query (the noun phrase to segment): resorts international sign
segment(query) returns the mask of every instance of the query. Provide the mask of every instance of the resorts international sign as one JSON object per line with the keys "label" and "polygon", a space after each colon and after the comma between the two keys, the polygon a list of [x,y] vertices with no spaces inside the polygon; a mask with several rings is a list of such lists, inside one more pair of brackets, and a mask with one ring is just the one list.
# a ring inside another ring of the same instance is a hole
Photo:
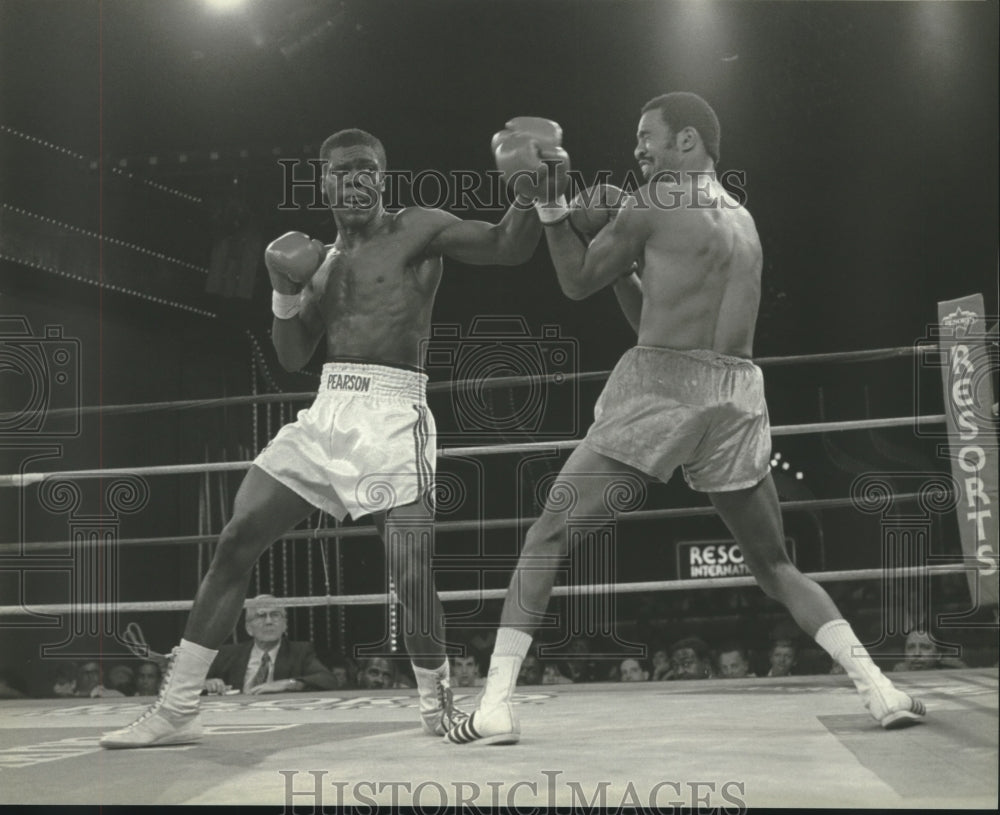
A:
{"label": "resorts international sign", "polygon": [[[745,562],[740,546],[732,540],[709,540],[679,542],[677,549],[679,579],[717,578],[743,576],[750,576],[751,572]],[[786,537],[786,548],[792,561],[796,560],[794,539]]]}
{"label": "resorts international sign", "polygon": [[960,489],[956,511],[963,553],[970,569],[967,573],[973,602],[978,606],[996,605],[998,601],[997,503],[998,489],[997,405],[992,375],[997,360],[990,352],[990,343],[996,343],[996,335],[988,332],[984,315],[984,302],[981,295],[972,295],[938,304],[939,338],[948,438],[948,445],[939,449],[950,461],[952,474]]}

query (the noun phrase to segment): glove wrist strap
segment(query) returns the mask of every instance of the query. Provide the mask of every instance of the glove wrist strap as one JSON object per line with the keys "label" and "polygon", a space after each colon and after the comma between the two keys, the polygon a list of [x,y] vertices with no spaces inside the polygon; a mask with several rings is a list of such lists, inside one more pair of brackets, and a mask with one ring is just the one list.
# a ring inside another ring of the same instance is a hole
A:
{"label": "glove wrist strap", "polygon": [[569,217],[570,212],[566,198],[562,194],[553,202],[543,202],[539,200],[535,200],[535,207],[538,213],[539,218],[543,225],[548,226],[560,223]]}
{"label": "glove wrist strap", "polygon": [[272,313],[279,319],[292,319],[301,311],[300,294],[283,294],[273,290],[272,297]]}

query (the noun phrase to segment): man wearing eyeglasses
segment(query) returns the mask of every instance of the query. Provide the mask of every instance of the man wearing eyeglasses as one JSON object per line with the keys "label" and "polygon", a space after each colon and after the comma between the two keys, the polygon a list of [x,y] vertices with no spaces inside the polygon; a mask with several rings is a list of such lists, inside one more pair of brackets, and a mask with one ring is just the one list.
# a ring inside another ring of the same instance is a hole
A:
{"label": "man wearing eyeglasses", "polygon": [[208,694],[237,693],[256,694],[311,690],[329,690],[337,687],[336,677],[317,659],[312,643],[289,641],[285,636],[287,629],[287,613],[276,597],[264,594],[256,597],[247,605],[245,627],[252,639],[239,644],[222,646],[211,666],[204,686]]}

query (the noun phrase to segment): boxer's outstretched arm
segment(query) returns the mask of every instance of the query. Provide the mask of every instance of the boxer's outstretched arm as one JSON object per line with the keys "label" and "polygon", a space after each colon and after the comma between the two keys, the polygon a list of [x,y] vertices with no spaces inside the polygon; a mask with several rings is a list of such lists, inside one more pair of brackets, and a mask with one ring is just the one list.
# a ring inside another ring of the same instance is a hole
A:
{"label": "boxer's outstretched arm", "polygon": [[583,299],[629,273],[635,258],[641,257],[650,229],[645,210],[636,206],[636,199],[630,198],[616,217],[601,230],[588,247],[584,247],[566,220],[545,227],[545,234],[560,285],[564,293],[572,299]]}
{"label": "boxer's outstretched arm", "polygon": [[528,261],[536,249],[541,233],[541,227],[532,205],[524,202],[509,207],[502,220],[496,224],[475,220],[464,220],[443,211],[432,211],[441,228],[428,246],[428,254],[446,256],[464,263],[476,265],[494,264],[503,265],[518,265]]}

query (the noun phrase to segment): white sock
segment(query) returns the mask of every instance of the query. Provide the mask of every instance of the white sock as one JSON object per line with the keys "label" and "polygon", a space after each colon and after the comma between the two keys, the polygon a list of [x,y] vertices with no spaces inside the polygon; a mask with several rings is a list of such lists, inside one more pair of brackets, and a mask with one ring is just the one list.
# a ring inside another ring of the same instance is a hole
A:
{"label": "white sock", "polygon": [[196,712],[207,674],[218,650],[206,648],[188,640],[182,639],[174,654],[162,698],[162,706],[171,712],[184,714]]}
{"label": "white sock", "polygon": [[816,633],[815,640],[822,647],[841,665],[855,684],[859,692],[864,693],[872,689],[891,687],[891,683],[873,661],[854,633],[849,623],[842,618],[826,622]]}
{"label": "white sock", "polygon": [[444,663],[436,669],[428,669],[419,667],[411,662],[419,693],[419,707],[421,711],[427,711],[434,710],[440,707],[437,690],[439,682],[450,687],[450,665],[446,658]]}
{"label": "white sock", "polygon": [[511,628],[500,628],[498,632],[485,687],[480,705],[481,709],[485,710],[509,703],[514,691],[520,667],[530,647],[532,640],[531,635]]}

